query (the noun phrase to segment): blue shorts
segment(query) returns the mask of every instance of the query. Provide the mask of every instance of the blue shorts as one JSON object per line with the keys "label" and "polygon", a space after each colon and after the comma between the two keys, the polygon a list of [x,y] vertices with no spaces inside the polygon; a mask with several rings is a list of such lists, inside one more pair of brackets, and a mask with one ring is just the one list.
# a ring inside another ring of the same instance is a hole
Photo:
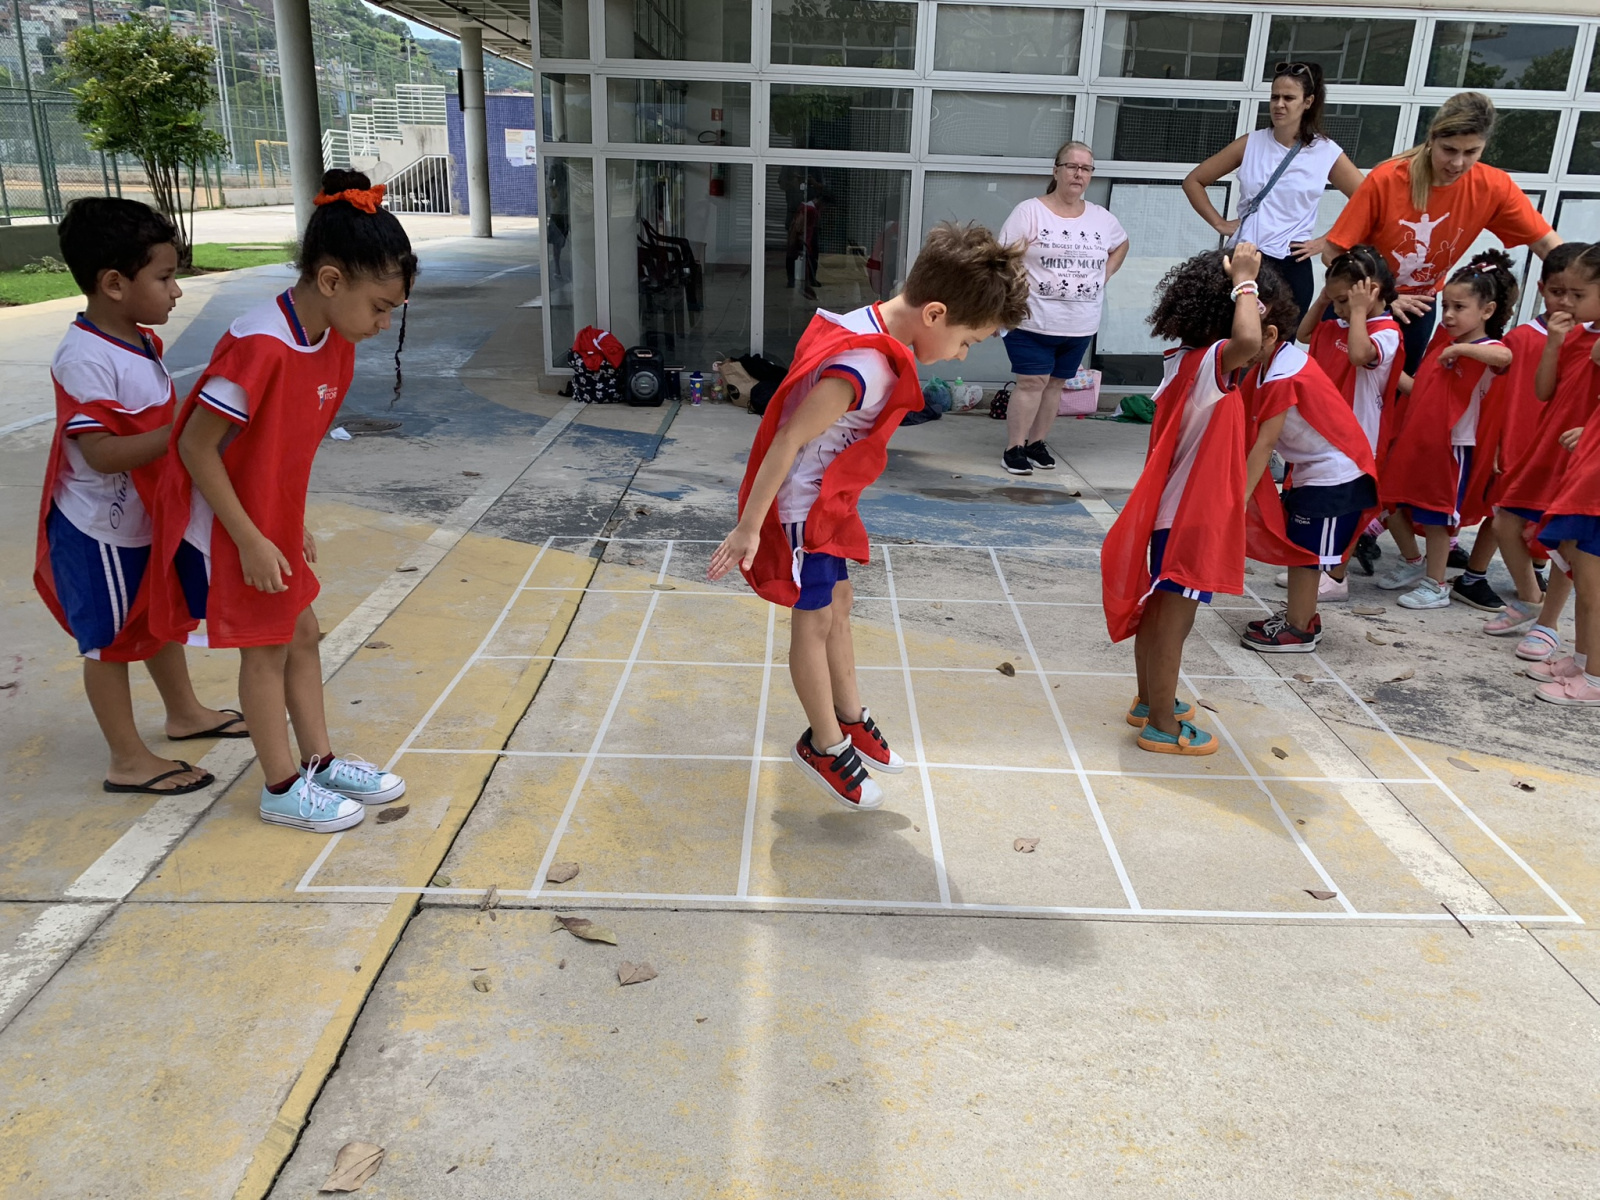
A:
{"label": "blue shorts", "polygon": [[206,617],[209,589],[209,563],[207,557],[196,547],[186,540],[181,542],[174,558],[174,566],[191,618],[203,621]]}
{"label": "blue shorts", "polygon": [[1408,505],[1413,525],[1456,527],[1459,523],[1459,516],[1472,468],[1474,446],[1453,446],[1456,461],[1458,478],[1456,504],[1456,512],[1447,514]]}
{"label": "blue shorts", "polygon": [[1363,476],[1351,483],[1329,486],[1314,485],[1288,489],[1281,494],[1287,535],[1294,544],[1318,556],[1325,571],[1346,561],[1365,512],[1376,505],[1376,488],[1371,476]]}
{"label": "blue shorts", "polygon": [[130,606],[136,596],[151,555],[150,547],[122,547],[101,542],[82,532],[53,505],[45,523],[53,583],[80,654],[95,657],[115,640],[127,619]]}
{"label": "blue shorts", "polygon": [[1561,543],[1569,541],[1575,543],[1577,549],[1600,558],[1600,517],[1589,515],[1561,515],[1552,517],[1539,536],[1539,542],[1552,549],[1556,549]]}
{"label": "blue shorts", "polygon": [[835,584],[848,580],[847,560],[834,555],[804,552],[801,548],[804,543],[804,522],[784,523],[784,530],[793,554],[800,555],[799,583],[801,593],[793,608],[813,612],[827,607],[832,603]]}
{"label": "blue shorts", "polygon": [[1013,373],[1018,376],[1044,376],[1064,380],[1071,379],[1078,372],[1093,336],[1055,336],[1017,328],[1007,334],[1003,340]]}
{"label": "blue shorts", "polygon": [[1531,509],[1508,506],[1497,506],[1498,510],[1507,512],[1529,523],[1536,525],[1543,520],[1544,516],[1543,512]]}
{"label": "blue shorts", "polygon": [[1150,575],[1155,582],[1154,589],[1173,593],[1206,604],[1212,603],[1213,592],[1185,588],[1180,585],[1160,577],[1164,554],[1170,533],[1170,529],[1160,529],[1154,531],[1151,536],[1149,549],[1150,559]]}

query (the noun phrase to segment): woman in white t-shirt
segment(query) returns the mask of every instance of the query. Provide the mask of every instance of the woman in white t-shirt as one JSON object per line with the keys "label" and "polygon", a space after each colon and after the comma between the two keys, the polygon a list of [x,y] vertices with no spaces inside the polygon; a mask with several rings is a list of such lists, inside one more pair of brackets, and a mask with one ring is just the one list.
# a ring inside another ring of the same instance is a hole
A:
{"label": "woman in white t-shirt", "polygon": [[998,234],[1001,244],[1025,243],[1024,263],[1030,284],[1029,317],[1003,339],[1016,381],[1007,412],[1008,440],[1002,463],[1011,474],[1030,475],[1034,469],[1052,470],[1056,463],[1043,442],[1058,412],[1062,384],[1076,374],[1099,325],[1106,282],[1119,269],[1129,250],[1128,235],[1110,211],[1083,198],[1095,170],[1092,150],[1081,142],[1069,141],[1056,153],[1052,180],[1043,196],[1026,200],[1015,208]]}
{"label": "woman in white t-shirt", "polygon": [[[1232,240],[1245,240],[1259,246],[1263,258],[1289,283],[1302,316],[1316,293],[1311,260],[1321,255],[1324,239],[1312,237],[1320,199],[1330,184],[1350,197],[1360,185],[1364,176],[1339,146],[1320,131],[1326,96],[1321,67],[1314,63],[1284,62],[1276,65],[1269,106],[1270,126],[1239,138],[1192,170],[1181,185],[1193,208],[1212,227]],[[1206,188],[1236,170],[1240,184],[1239,218],[1223,219],[1209,199]],[[1295,155],[1268,190],[1267,186],[1292,151]]]}

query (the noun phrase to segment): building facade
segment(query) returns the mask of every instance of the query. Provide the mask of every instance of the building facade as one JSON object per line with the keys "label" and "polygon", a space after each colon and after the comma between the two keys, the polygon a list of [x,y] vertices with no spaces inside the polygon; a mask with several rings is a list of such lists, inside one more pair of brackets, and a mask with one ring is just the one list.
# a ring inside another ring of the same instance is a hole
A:
{"label": "building facade", "polygon": [[[1290,59],[1320,62],[1330,87],[1325,129],[1365,169],[1414,143],[1442,99],[1465,88],[1487,92],[1502,114],[1485,160],[1508,170],[1567,239],[1600,240],[1600,10],[1514,13],[1440,9],[1136,3],[1081,5],[1012,0],[1004,4],[892,0],[536,0],[533,45],[539,77],[540,211],[547,214],[544,271],[547,365],[559,367],[577,329],[595,323],[693,370],[753,348],[786,362],[815,308],[843,311],[895,293],[927,227],[942,219],[975,220],[997,229],[1015,204],[1043,189],[1056,147],[1070,138],[1091,144],[1099,166],[1088,197],[1111,208],[1131,235],[1131,255],[1111,285],[1095,358],[1112,382],[1150,383],[1157,350],[1144,325],[1152,286],[1169,266],[1219,241],[1189,207],[1178,185],[1191,166],[1265,121],[1272,66]],[[978,346],[964,370],[968,378],[997,381],[1009,375],[1001,345]],[[1329,191],[1317,231],[1326,232],[1345,199]],[[1232,213],[1236,191],[1228,180],[1213,189],[1220,209]]]}

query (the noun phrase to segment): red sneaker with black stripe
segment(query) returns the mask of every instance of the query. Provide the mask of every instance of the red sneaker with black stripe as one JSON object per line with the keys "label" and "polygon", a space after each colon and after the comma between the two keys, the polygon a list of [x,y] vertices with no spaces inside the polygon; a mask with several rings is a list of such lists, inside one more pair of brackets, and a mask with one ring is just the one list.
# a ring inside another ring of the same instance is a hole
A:
{"label": "red sneaker with black stripe", "polygon": [[810,780],[845,807],[854,810],[874,810],[882,805],[884,798],[881,788],[871,780],[854,744],[847,742],[838,754],[830,754],[815,748],[812,742],[812,731],[809,727],[789,752],[792,760]]}
{"label": "red sneaker with black stripe", "polygon": [[890,773],[901,773],[905,766],[904,760],[889,747],[886,740],[872,719],[868,709],[863,707],[859,721],[850,722],[840,719],[840,726],[862,758],[863,763],[868,769]]}

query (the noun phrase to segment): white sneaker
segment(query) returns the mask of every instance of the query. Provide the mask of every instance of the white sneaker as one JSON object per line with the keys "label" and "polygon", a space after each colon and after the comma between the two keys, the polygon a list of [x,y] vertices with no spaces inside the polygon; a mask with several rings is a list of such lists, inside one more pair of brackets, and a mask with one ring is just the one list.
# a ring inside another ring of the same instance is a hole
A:
{"label": "white sneaker", "polygon": [[1451,601],[1449,588],[1425,576],[1414,589],[1399,597],[1398,604],[1402,607],[1410,609],[1430,609],[1449,608]]}
{"label": "white sneaker", "polygon": [[1289,576],[1288,571],[1284,571],[1277,574],[1274,579],[1274,585],[1280,588],[1287,589]]}
{"label": "white sneaker", "polygon": [[1348,580],[1337,580],[1325,572],[1321,576],[1319,581],[1318,598],[1319,604],[1348,602],[1349,598],[1349,589]]}
{"label": "white sneaker", "polygon": [[1420,558],[1414,562],[1402,560],[1396,567],[1380,576],[1377,581],[1377,587],[1386,590],[1399,590],[1411,588],[1426,576],[1425,560]]}

